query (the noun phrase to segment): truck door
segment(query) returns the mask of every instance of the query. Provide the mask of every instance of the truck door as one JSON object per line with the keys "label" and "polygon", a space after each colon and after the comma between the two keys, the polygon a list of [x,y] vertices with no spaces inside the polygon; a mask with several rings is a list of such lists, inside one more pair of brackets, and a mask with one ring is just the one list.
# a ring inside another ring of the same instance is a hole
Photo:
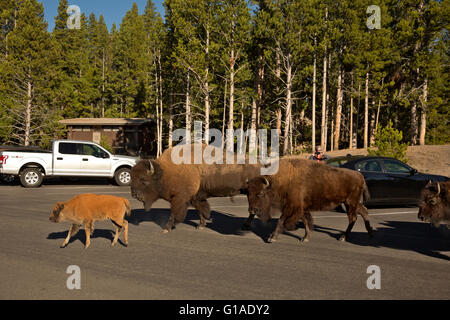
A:
{"label": "truck door", "polygon": [[95,176],[109,176],[111,168],[111,162],[110,155],[102,149],[95,145],[91,144],[81,144],[81,151],[80,149],[81,157],[81,169],[83,174]]}
{"label": "truck door", "polygon": [[65,142],[59,142],[53,149],[53,170],[55,175],[77,175],[80,173],[81,165],[81,157],[78,153],[77,143]]}

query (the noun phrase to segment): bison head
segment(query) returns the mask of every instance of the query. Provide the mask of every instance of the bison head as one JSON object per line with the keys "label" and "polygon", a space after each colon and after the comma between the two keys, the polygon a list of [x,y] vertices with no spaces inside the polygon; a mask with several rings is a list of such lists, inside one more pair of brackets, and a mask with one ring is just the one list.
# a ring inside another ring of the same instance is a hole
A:
{"label": "bison head", "polygon": [[63,217],[62,218],[61,212],[64,208],[64,203],[62,202],[58,202],[52,209],[51,214],[49,218],[50,221],[57,223],[61,221]]}
{"label": "bison head", "polygon": [[270,213],[271,209],[271,187],[270,178],[263,176],[254,178],[247,182],[247,188],[248,192],[247,196],[249,205],[249,212],[252,214],[256,214],[263,222],[267,222],[271,217]]}
{"label": "bison head", "polygon": [[136,165],[132,167],[131,172],[131,191],[132,197],[142,202],[143,202],[145,211],[149,211],[152,205],[160,196],[160,186],[161,170],[159,165],[157,161],[151,160],[140,160]]}
{"label": "bison head", "polygon": [[450,190],[444,189],[438,181],[433,183],[430,181],[425,187],[422,192],[421,199],[419,205],[419,209],[418,218],[423,221],[431,222],[437,227],[441,221],[450,221]]}

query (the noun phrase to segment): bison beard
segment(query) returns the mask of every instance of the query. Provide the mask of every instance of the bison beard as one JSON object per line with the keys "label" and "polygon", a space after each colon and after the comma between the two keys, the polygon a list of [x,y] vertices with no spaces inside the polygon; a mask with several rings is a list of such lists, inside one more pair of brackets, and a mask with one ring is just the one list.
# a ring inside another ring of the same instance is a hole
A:
{"label": "bison beard", "polygon": [[283,230],[293,230],[300,219],[305,224],[305,236],[302,241],[309,241],[313,227],[313,220],[311,212],[335,207],[341,203],[346,204],[349,224],[345,232],[339,240],[348,240],[352,229],[357,219],[357,213],[363,217],[366,229],[371,237],[374,231],[370,225],[367,209],[362,204],[363,194],[368,195],[367,187],[363,177],[360,173],[352,170],[334,168],[327,165],[300,159],[280,159],[278,174],[271,176],[262,176],[254,178],[248,182],[248,194],[249,210],[253,216],[257,215],[264,221],[270,220],[270,207],[281,209],[282,214],[273,233],[268,237],[268,242],[274,241]]}
{"label": "bison beard", "polygon": [[419,207],[418,218],[423,221],[431,222],[436,227],[442,222],[450,223],[450,181],[444,182],[434,182],[434,183],[430,181],[423,190],[421,195],[421,199],[419,203]]}
{"label": "bison beard", "polygon": [[[246,185],[246,180],[260,175],[261,165],[257,164],[174,164],[171,155],[173,148],[169,148],[156,160],[140,160],[131,170],[131,192],[132,196],[143,203],[146,211],[150,210],[153,203],[160,198],[170,202],[171,213],[168,222],[163,231],[168,232],[178,223],[183,222],[186,216],[188,206],[192,206],[198,211],[200,218],[198,229],[203,229],[210,218],[210,207],[207,201],[208,197],[220,197],[237,195]],[[191,153],[193,158],[195,148],[192,144]],[[217,148],[217,152],[223,151]],[[203,145],[202,150],[207,146]]]}

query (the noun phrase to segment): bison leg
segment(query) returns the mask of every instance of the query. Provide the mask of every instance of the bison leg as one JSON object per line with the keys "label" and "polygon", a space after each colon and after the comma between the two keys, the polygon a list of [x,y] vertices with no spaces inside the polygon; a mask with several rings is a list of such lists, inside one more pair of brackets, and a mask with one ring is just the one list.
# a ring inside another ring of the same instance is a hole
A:
{"label": "bison leg", "polygon": [[188,204],[184,199],[178,198],[174,198],[171,202],[171,212],[168,223],[166,225],[163,231],[161,232],[166,233],[167,233],[171,231],[174,227],[176,223],[184,221],[185,218],[187,213]]}
{"label": "bison leg", "polygon": [[340,241],[349,240],[351,231],[357,219],[357,215],[354,207],[350,207],[347,214],[348,216],[349,224],[345,232],[339,239]]}
{"label": "bison leg", "polygon": [[87,221],[86,223],[85,221],[85,232],[86,236],[85,245],[85,249],[87,249],[90,245],[90,238],[92,226],[92,222],[91,221]]}
{"label": "bison leg", "polygon": [[305,212],[302,218],[303,223],[305,227],[305,235],[301,241],[302,242],[309,242],[312,232],[314,228],[313,224],[313,220],[312,216],[310,212]]}
{"label": "bison leg", "polygon": [[200,218],[200,223],[197,227],[198,230],[203,230],[206,225],[206,220],[211,218],[210,217],[210,206],[206,199],[202,199],[204,200],[196,200],[192,201],[192,205],[196,208],[199,214]]}
{"label": "bison leg", "polygon": [[366,229],[370,237],[373,237],[374,232],[372,227],[371,227],[369,219],[368,212],[367,208],[363,205],[362,204],[358,204],[357,211],[360,214],[364,221]]}
{"label": "bison leg", "polygon": [[63,248],[67,246],[68,242],[69,242],[71,237],[78,233],[78,232],[81,227],[81,225],[76,224],[72,224],[68,232],[68,234],[66,238],[63,243],[62,243],[60,247]]}
{"label": "bison leg", "polygon": [[251,224],[255,216],[255,214],[251,213],[250,212],[249,216],[246,221],[242,226],[242,230],[250,230],[251,228]]}
{"label": "bison leg", "polygon": [[277,240],[278,238],[278,234],[284,230],[284,223],[286,219],[286,215],[282,214],[278,221],[277,225],[274,231],[269,237],[267,241],[269,243],[271,243]]}
{"label": "bison leg", "polygon": [[128,244],[128,221],[124,219],[123,221],[124,235],[124,244],[127,248]]}

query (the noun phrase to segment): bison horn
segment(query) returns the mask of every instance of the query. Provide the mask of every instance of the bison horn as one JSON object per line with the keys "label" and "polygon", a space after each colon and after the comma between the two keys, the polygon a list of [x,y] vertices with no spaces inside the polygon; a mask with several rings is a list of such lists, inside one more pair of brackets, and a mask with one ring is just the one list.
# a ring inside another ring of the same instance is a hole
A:
{"label": "bison horn", "polygon": [[438,181],[437,186],[437,195],[441,194],[440,193],[440,185]]}
{"label": "bison horn", "polygon": [[149,160],[149,165],[150,167],[148,171],[147,169],[147,173],[150,175],[153,175],[155,171],[154,167],[151,160],[150,162]]}
{"label": "bison horn", "polygon": [[266,177],[264,177],[264,188],[266,188],[270,186],[270,183]]}

